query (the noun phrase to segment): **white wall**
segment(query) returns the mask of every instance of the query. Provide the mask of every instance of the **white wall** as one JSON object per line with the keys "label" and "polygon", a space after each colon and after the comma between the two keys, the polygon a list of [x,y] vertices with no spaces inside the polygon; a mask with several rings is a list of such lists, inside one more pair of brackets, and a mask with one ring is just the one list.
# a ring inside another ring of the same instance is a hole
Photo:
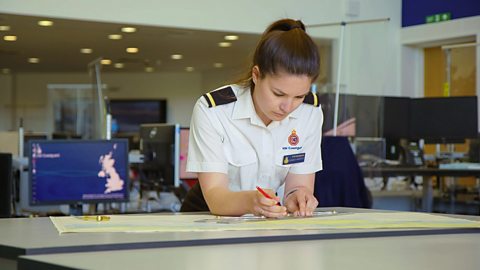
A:
{"label": "white wall", "polygon": [[[178,73],[106,73],[102,74],[102,82],[108,86],[108,90],[104,93],[110,98],[163,98],[167,99],[167,113],[169,122],[177,122],[184,126],[189,125],[191,111],[196,100],[203,92],[201,88],[202,83],[201,74],[193,72],[190,73],[184,72]],[[16,75],[17,80],[16,89],[17,117],[24,119],[24,126],[26,131],[45,132],[49,134],[52,130],[53,117],[50,113],[50,108],[47,108],[48,100],[48,95],[47,84],[86,84],[91,83],[89,75],[81,73],[21,73]],[[5,129],[10,129],[10,122]],[[1,117],[3,124],[4,118],[3,113]]]}
{"label": "white wall", "polygon": [[7,74],[0,74],[0,131],[9,130],[11,125],[11,104],[12,80],[12,76]]}

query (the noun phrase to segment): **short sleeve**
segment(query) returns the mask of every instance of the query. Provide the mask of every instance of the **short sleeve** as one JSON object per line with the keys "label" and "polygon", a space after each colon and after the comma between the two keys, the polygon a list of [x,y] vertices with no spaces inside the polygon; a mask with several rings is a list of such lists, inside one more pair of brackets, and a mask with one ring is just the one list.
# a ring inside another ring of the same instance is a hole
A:
{"label": "short sleeve", "polygon": [[222,148],[222,144],[224,137],[219,120],[214,110],[219,108],[209,108],[203,98],[200,98],[196,103],[193,110],[190,128],[187,167],[187,172],[211,172],[228,173],[228,162],[227,162]]}

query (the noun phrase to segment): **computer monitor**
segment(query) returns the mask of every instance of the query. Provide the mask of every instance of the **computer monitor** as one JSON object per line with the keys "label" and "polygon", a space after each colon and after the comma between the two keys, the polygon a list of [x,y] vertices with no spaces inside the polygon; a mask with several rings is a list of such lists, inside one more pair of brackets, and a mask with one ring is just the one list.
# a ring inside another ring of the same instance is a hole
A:
{"label": "computer monitor", "polygon": [[385,160],[386,155],[385,144],[385,139],[383,138],[356,137],[354,141],[355,149],[355,154],[359,162],[363,161],[372,162],[379,162]]}
{"label": "computer monitor", "polygon": [[176,187],[180,187],[179,174],[179,158],[180,126],[177,124],[142,124],[140,127],[140,151],[144,157],[144,161],[141,167],[142,172],[145,176],[146,180],[149,185],[157,185],[162,188]]}
{"label": "computer monitor", "polygon": [[410,111],[410,139],[424,139],[428,143],[463,143],[466,138],[476,138],[478,134],[477,96],[471,96],[469,97],[454,97],[432,98],[420,98],[411,100]]}
{"label": "computer monitor", "polygon": [[153,123],[166,123],[166,106],[167,108],[166,100],[160,99],[161,100],[122,99],[115,100],[114,99],[109,101],[110,112],[112,116],[112,133],[138,133],[140,129],[140,124]]}
{"label": "computer monitor", "polygon": [[24,157],[28,157],[29,150],[28,145],[29,145],[29,141],[34,140],[47,140],[48,138],[49,137],[45,134],[30,133],[26,133],[25,135],[24,133],[23,155]]}
{"label": "computer monitor", "polygon": [[383,133],[382,137],[392,140],[405,139],[409,138],[409,134],[410,100],[412,100],[408,97],[384,97],[383,100],[383,122],[382,120],[383,125],[382,129]]}
{"label": "computer monitor", "polygon": [[188,156],[189,130],[190,132],[189,128],[181,128],[180,133],[180,168],[179,177],[181,180],[198,179],[198,175],[196,173],[188,172],[186,171],[186,167]]}
{"label": "computer monitor", "polygon": [[64,204],[77,205],[81,203],[127,202],[129,197],[128,141],[123,139],[113,140],[29,140],[29,169],[30,205],[45,205]]}

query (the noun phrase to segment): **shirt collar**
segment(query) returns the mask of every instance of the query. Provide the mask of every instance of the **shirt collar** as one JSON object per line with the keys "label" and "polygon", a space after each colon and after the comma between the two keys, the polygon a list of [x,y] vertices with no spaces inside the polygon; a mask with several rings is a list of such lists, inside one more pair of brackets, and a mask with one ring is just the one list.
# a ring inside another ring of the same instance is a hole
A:
{"label": "shirt collar", "polygon": [[232,115],[232,119],[236,120],[239,119],[252,118],[257,115],[256,114],[252,99],[251,94],[250,88],[246,87],[248,88],[240,88],[237,92],[237,100],[234,107]]}

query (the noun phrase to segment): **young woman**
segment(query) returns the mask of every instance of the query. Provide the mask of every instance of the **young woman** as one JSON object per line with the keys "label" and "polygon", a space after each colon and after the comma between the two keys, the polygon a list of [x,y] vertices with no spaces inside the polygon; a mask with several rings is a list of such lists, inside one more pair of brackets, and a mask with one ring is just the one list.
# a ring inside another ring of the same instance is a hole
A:
{"label": "young woman", "polygon": [[[199,183],[189,191],[182,206],[182,211],[209,211],[218,215],[240,215],[251,213],[268,217],[281,217],[291,213],[302,216],[310,216],[318,204],[313,194],[315,172],[322,169],[320,146],[323,117],[316,94],[310,92],[311,85],[319,73],[319,57],[317,47],[305,31],[305,27],[301,21],[284,19],[275,22],[267,28],[257,46],[250,71],[245,79],[236,84],[228,85],[205,94],[196,103],[193,112],[190,129],[189,154],[187,164],[187,171],[198,173]],[[284,198],[276,197],[275,192],[284,184]],[[256,190],[257,186],[266,190],[267,196]]]}

